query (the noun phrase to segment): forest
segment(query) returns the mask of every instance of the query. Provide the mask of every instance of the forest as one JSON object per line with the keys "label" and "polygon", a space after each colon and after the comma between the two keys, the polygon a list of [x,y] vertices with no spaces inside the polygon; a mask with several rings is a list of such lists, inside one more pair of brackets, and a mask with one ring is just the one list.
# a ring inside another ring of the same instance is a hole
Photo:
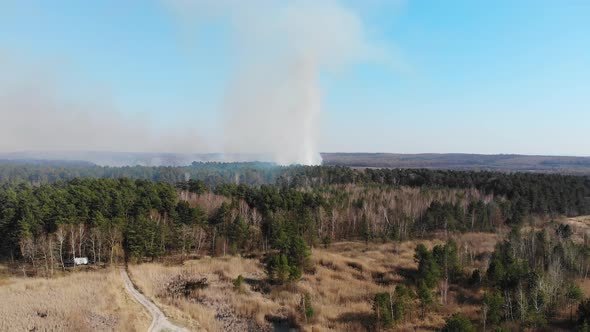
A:
{"label": "forest", "polygon": [[[561,216],[573,217],[590,214],[590,177],[548,174],[391,169],[354,169],[342,167],[278,167],[270,164],[250,163],[224,164],[194,163],[188,167],[133,167],[113,168],[82,165],[58,166],[54,165],[0,166],[0,257],[5,262],[23,267],[24,273],[50,276],[66,267],[74,257],[88,257],[96,264],[155,261],[169,255],[255,255],[265,264],[270,285],[289,284],[314,269],[309,258],[313,248],[326,247],[338,241],[361,241],[368,243],[401,242],[441,235],[449,240],[431,249],[421,246],[415,248],[418,270],[407,275],[407,285],[395,292],[397,300],[388,295],[375,294],[375,326],[392,327],[405,313],[404,304],[417,300],[424,315],[436,300],[444,303],[449,286],[458,285],[486,290],[482,304],[484,326],[502,328],[546,326],[561,306],[572,307],[572,326],[584,327],[585,320],[590,319],[590,309],[573,280],[587,277],[590,261],[590,245],[571,241],[572,229],[551,220]],[[458,247],[448,235],[469,232],[499,233],[508,230],[484,268],[465,271],[458,256]],[[456,315],[449,318],[448,324],[469,325],[470,321]]]}

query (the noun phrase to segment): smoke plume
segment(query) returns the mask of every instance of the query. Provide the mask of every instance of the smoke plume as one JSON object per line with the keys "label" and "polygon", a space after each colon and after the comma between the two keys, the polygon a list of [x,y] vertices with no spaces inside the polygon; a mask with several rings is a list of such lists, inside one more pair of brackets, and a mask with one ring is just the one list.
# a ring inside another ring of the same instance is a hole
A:
{"label": "smoke plume", "polygon": [[234,55],[237,69],[228,86],[221,108],[223,120],[223,142],[226,153],[251,152],[269,154],[278,164],[321,164],[321,159],[318,149],[318,132],[321,119],[321,104],[320,73],[327,71],[339,71],[356,62],[363,61],[379,61],[386,57],[380,48],[368,41],[362,19],[357,13],[336,1],[322,0],[273,1],[255,0],[250,1],[230,0],[220,1],[178,0],[167,2],[184,23],[190,22],[189,26],[203,27],[209,24],[223,22],[229,24],[234,43]]}
{"label": "smoke plume", "polygon": [[179,127],[166,134],[158,131],[145,115],[120,112],[107,93],[100,93],[98,88],[84,88],[85,82],[78,82],[77,91],[72,91],[72,86],[63,84],[64,77],[59,72],[68,71],[58,65],[25,60],[17,60],[14,55],[0,52],[0,130],[0,153],[10,153],[27,151],[35,153],[28,156],[39,158],[46,155],[45,152],[102,151],[135,152],[173,152],[182,153],[207,150],[207,146],[203,142],[194,132]]}
{"label": "smoke plume", "polygon": [[[195,122],[176,118],[174,123],[187,123],[186,128],[163,128],[135,109],[120,110],[116,100],[110,98],[109,93],[89,86],[82,77],[63,85],[63,76],[76,71],[51,64],[51,59],[35,59],[34,63],[0,50],[0,153],[61,151],[154,152],[183,153],[187,160],[197,153],[223,152],[219,160],[253,158],[285,164],[321,164],[318,136],[322,119],[322,78],[325,73],[338,73],[356,62],[386,62],[387,52],[367,37],[367,29],[358,11],[347,7],[335,0],[168,0],[162,0],[165,10],[171,11],[175,20],[184,31],[205,28],[220,28],[231,43],[230,77],[225,90],[215,109],[206,110],[219,114],[219,124],[203,124],[211,128],[219,127],[222,133],[206,133],[193,126]],[[207,52],[207,42],[200,45],[200,51]],[[213,69],[227,64],[211,63]],[[195,76],[196,81],[209,79]]]}

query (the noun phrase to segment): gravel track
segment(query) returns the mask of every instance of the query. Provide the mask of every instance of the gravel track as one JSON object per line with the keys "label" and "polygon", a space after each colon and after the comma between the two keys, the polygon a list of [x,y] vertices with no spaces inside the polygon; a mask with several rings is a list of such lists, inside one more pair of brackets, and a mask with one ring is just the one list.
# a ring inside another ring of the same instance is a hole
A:
{"label": "gravel track", "polygon": [[135,300],[141,304],[148,310],[152,317],[152,322],[147,332],[158,332],[162,331],[179,332],[189,332],[191,331],[179,326],[172,324],[160,309],[151,301],[136,289],[130,279],[126,270],[123,266],[120,270],[125,287],[127,291]]}

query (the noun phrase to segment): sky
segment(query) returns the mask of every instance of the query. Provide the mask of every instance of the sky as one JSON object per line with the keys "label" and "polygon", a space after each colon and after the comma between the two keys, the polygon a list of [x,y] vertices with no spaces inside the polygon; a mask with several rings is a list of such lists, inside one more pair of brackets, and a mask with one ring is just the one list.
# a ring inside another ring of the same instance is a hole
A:
{"label": "sky", "polygon": [[[314,148],[323,152],[464,153],[503,153],[590,156],[590,0],[457,1],[395,0],[344,1],[326,0],[325,11],[314,10],[322,0],[302,5],[302,24],[266,25],[249,29],[259,21],[272,22],[279,9],[294,1],[212,1],[194,0],[148,0],[142,1],[0,0],[0,114],[3,118],[0,130],[17,136],[30,120],[35,128],[49,123],[54,129],[31,133],[17,144],[7,135],[0,137],[0,151],[64,147],[88,131],[96,130],[92,142],[105,142],[88,148],[119,150],[143,150],[150,149],[198,152],[218,152],[226,147],[223,136],[231,136],[236,141],[248,141],[248,127],[264,136],[281,135],[250,123],[225,125],[226,117],[243,118],[223,109],[242,105],[234,102],[236,85],[249,91],[246,81],[259,82],[268,74],[263,70],[252,73],[253,63],[271,61],[293,50],[314,51],[313,85],[317,84],[321,109],[314,128]],[[71,130],[79,116],[53,117],[50,109],[61,109],[75,105],[91,129]],[[280,126],[299,141],[297,134],[287,131],[292,121],[265,112],[255,116],[274,117],[272,125]],[[71,133],[51,146],[38,143],[60,131]],[[17,86],[26,90],[17,102],[1,93]],[[240,145],[238,149],[265,149],[264,141],[274,141],[277,137],[265,137],[259,145]],[[35,115],[20,112],[38,97]],[[268,81],[253,92],[268,87],[272,94],[274,81]],[[8,123],[20,113],[25,115],[13,125]],[[308,22],[309,13],[317,13],[317,20]],[[344,19],[331,25],[333,14]],[[269,73],[280,67],[264,67]],[[36,124],[33,118],[44,119]]]}

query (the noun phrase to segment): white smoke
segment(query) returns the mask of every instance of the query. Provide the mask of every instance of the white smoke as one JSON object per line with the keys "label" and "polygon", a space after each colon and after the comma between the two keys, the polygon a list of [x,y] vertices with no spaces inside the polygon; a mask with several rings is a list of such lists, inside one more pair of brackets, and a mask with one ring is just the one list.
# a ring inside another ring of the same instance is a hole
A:
{"label": "white smoke", "polygon": [[[204,121],[195,128],[195,122],[176,118],[176,128],[163,128],[161,124],[139,108],[122,109],[106,90],[89,85],[82,77],[64,84],[63,79],[71,69],[66,66],[53,64],[51,59],[23,59],[0,48],[0,153],[27,151],[64,151],[167,152],[190,154],[208,152],[224,152],[220,160],[271,160],[281,164],[321,164],[318,134],[322,117],[322,103],[321,74],[338,72],[357,62],[366,61],[388,62],[388,53],[367,38],[367,29],[357,9],[351,9],[334,0],[163,0],[167,8],[172,8],[183,31],[192,31],[208,25],[228,30],[232,48],[231,61],[228,65],[233,71],[217,110],[220,115],[222,132],[216,137],[203,131],[213,125]],[[207,44],[203,42],[201,51],[207,52]],[[195,80],[208,79],[196,76]]]}
{"label": "white smoke", "polygon": [[300,164],[313,165],[322,163],[318,149],[318,132],[321,119],[321,104],[320,73],[325,70],[338,71],[358,61],[380,61],[387,57],[383,51],[368,40],[365,27],[361,18],[356,12],[336,1],[328,0],[267,1],[263,0],[224,0],[177,0],[168,2],[184,22],[196,23],[200,26],[220,22],[229,23],[234,40],[235,54],[238,69],[227,89],[221,108],[223,116],[223,139],[225,150],[229,153],[244,152],[269,154],[278,164]]}
{"label": "white smoke", "polygon": [[[146,116],[139,114],[134,115],[119,111],[107,95],[98,93],[96,89],[89,89],[89,92],[73,92],[62,86],[62,76],[54,72],[64,70],[60,67],[54,68],[46,63],[39,65],[34,62],[17,60],[14,55],[0,51],[0,108],[0,153],[10,153],[28,151],[37,153],[37,158],[43,157],[43,152],[90,151],[144,152],[170,152],[183,153],[207,150],[207,146],[194,131],[190,132],[185,128],[177,128],[166,134],[157,131]],[[84,90],[84,82],[79,82],[77,89]],[[29,156],[35,158],[35,154]]]}
{"label": "white smoke", "polygon": [[228,93],[223,109],[224,113],[224,144],[227,152],[254,152],[269,155],[279,164],[290,164],[294,163],[311,165],[322,163],[317,148],[317,126],[320,115],[320,97],[318,91],[315,64],[310,59],[302,59],[301,62],[277,67],[271,71],[266,68],[257,68],[258,75],[242,75]]}

